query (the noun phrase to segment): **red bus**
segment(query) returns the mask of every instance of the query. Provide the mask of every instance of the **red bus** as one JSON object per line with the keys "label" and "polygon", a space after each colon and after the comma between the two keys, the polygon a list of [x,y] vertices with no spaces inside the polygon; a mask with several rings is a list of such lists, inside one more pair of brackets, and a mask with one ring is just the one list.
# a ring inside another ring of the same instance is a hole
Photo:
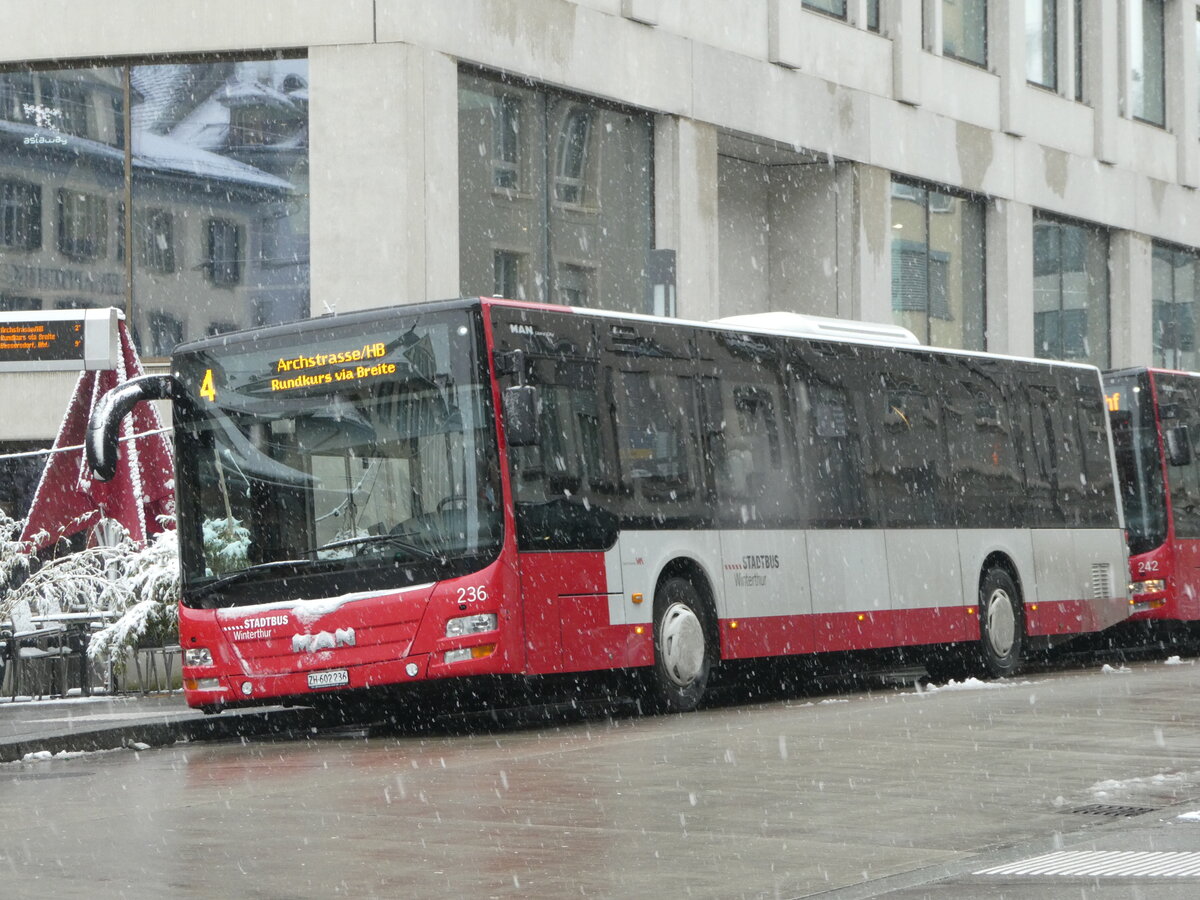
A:
{"label": "red bus", "polygon": [[1130,551],[1133,613],[1130,619],[1167,623],[1200,621],[1200,464],[1194,443],[1200,439],[1200,374],[1149,368],[1135,368],[1106,373],[1104,377],[1111,420]]}
{"label": "red bus", "polygon": [[781,317],[705,324],[488,299],[469,299],[337,315],[201,340],[176,348],[170,376],[151,376],[111,391],[93,423],[89,451],[100,476],[113,466],[119,418],[139,400],[170,397],[173,407],[182,580],[180,626],[187,702],[209,709],[466,676],[534,676],[640,668],[656,707],[684,711],[700,702],[714,668],[723,660],[877,648],[926,647],[968,669],[998,677],[1015,671],[1029,647],[1105,628],[1128,616],[1127,559],[1100,373],[1092,367],[930,349],[896,339],[897,330]]}

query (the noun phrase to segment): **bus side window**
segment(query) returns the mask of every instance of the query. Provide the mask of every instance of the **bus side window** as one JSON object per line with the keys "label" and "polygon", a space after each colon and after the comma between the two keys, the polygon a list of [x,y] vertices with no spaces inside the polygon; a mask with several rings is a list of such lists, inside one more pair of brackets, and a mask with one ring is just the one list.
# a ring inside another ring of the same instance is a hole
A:
{"label": "bus side window", "polygon": [[815,528],[851,527],[870,524],[864,479],[865,469],[859,420],[851,395],[840,386],[813,381],[806,382],[798,376],[793,385],[796,407],[795,420],[805,507],[802,523]]}
{"label": "bus side window", "polygon": [[700,444],[695,392],[692,379],[665,372],[623,371],[618,376],[615,395],[618,449],[622,482],[642,503],[636,514],[653,515],[655,505],[679,503],[699,496],[699,462],[696,457]]}
{"label": "bus side window", "polygon": [[796,493],[791,486],[781,435],[783,428],[781,423],[782,399],[778,384],[766,376],[760,383],[725,383],[722,397],[725,419],[723,454],[717,463],[716,482],[722,508],[722,521],[733,527],[751,524],[778,524],[795,519]]}

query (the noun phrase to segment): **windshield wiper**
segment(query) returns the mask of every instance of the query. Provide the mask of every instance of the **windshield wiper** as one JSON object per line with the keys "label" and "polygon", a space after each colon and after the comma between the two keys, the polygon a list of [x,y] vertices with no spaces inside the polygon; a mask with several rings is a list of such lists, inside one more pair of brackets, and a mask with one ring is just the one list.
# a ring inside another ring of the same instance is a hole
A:
{"label": "windshield wiper", "polygon": [[413,543],[398,535],[386,534],[378,534],[343,539],[329,542],[307,552],[313,553],[343,547],[379,544],[387,544],[398,547],[422,559],[436,560],[444,564],[446,560],[445,556]]}
{"label": "windshield wiper", "polygon": [[246,579],[262,572],[279,568],[291,567],[293,568],[309,566],[318,561],[314,559],[289,559],[270,561],[256,564],[221,577],[209,583],[196,586],[193,590],[195,596],[204,596],[226,586]]}

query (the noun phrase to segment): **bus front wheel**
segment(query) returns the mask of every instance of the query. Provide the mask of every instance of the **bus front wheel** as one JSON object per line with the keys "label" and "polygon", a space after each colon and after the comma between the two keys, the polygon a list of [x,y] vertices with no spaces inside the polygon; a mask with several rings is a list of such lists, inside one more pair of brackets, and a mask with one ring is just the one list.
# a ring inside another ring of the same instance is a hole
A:
{"label": "bus front wheel", "polygon": [[1014,674],[1021,665],[1024,637],[1021,596],[1010,575],[1001,568],[993,568],[987,572],[980,585],[980,646],[983,669],[987,675],[998,678]]}
{"label": "bus front wheel", "polygon": [[716,647],[713,628],[707,609],[691,581],[682,577],[672,577],[664,583],[655,598],[654,617],[654,644],[653,689],[655,708],[671,712],[683,712],[696,708],[703,696],[715,661]]}

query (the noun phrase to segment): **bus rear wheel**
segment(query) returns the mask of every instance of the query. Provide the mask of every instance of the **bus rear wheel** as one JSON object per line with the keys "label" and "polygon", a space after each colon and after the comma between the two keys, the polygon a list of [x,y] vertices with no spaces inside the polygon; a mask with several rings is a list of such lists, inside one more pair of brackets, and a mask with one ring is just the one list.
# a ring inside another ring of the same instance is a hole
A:
{"label": "bus rear wheel", "polygon": [[1021,596],[1010,575],[1001,568],[989,569],[981,582],[979,607],[980,625],[980,651],[982,667],[986,675],[999,678],[1014,674],[1021,666],[1024,640],[1024,633]]}
{"label": "bus rear wheel", "polygon": [[694,709],[703,698],[715,660],[716,652],[715,630],[707,609],[691,581],[682,577],[673,577],[665,582],[656,595],[654,611],[654,643],[655,657],[652,679],[653,706],[657,709],[670,712],[682,712]]}

